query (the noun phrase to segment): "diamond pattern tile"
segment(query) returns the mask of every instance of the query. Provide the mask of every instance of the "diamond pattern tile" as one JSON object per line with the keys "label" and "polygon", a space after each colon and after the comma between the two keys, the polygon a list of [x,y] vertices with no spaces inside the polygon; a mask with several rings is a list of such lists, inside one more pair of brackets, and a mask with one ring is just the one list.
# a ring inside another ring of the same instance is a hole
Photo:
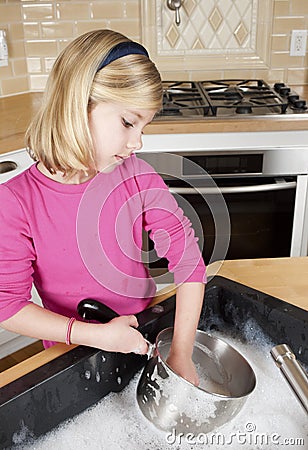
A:
{"label": "diamond pattern tile", "polygon": [[197,38],[194,43],[193,42],[192,48],[196,50],[202,50],[204,49],[204,45],[203,44],[199,38]]}
{"label": "diamond pattern tile", "polygon": [[248,32],[244,24],[241,22],[238,26],[234,32],[234,34],[240,46],[241,45],[242,45],[246,38],[248,34]]}
{"label": "diamond pattern tile", "polygon": [[157,28],[158,26],[157,47],[160,54],[190,55],[199,54],[222,54],[226,52],[233,54],[255,51],[256,42],[257,24],[262,18],[262,11],[258,11],[258,0],[185,0],[180,10],[181,23],[179,27],[175,25],[175,12],[169,10],[165,1],[159,0],[155,0]]}
{"label": "diamond pattern tile", "polygon": [[172,23],[166,34],[166,37],[171,47],[174,47],[178,40],[180,36],[175,24]]}
{"label": "diamond pattern tile", "polygon": [[223,19],[222,15],[217,7],[215,7],[209,17],[209,21],[214,31],[217,31],[223,20]]}
{"label": "diamond pattern tile", "polygon": [[183,4],[183,8],[184,8],[187,15],[190,16],[196,7],[197,5],[197,1],[195,0],[185,0]]}

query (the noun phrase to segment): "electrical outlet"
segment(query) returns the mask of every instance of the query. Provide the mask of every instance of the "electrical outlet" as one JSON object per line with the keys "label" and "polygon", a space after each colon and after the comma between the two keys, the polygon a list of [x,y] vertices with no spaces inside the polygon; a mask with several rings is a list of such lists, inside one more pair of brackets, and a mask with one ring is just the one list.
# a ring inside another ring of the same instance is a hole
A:
{"label": "electrical outlet", "polygon": [[292,30],[291,40],[290,51],[290,56],[305,56],[306,52],[307,36],[307,30]]}
{"label": "electrical outlet", "polygon": [[4,30],[0,30],[0,66],[7,66],[8,64],[8,50],[6,36],[6,31]]}

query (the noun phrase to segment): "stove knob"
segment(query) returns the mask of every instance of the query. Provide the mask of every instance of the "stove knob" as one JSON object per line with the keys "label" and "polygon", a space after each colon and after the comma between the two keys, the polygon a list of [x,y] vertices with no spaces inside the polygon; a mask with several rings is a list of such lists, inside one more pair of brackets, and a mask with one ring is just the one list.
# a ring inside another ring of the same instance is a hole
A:
{"label": "stove knob", "polygon": [[285,87],[281,87],[279,90],[279,94],[282,96],[286,96],[290,93],[291,89],[289,87],[283,86]]}
{"label": "stove knob", "polygon": [[295,101],[299,99],[299,95],[295,93],[292,93],[292,92],[288,95],[288,99],[290,103],[294,103]]}
{"label": "stove knob", "polygon": [[275,83],[274,86],[274,90],[279,93],[281,88],[285,87],[285,83],[279,82],[280,83]]}
{"label": "stove knob", "polygon": [[302,99],[298,99],[293,102],[292,101],[292,106],[297,109],[306,109],[306,100]]}

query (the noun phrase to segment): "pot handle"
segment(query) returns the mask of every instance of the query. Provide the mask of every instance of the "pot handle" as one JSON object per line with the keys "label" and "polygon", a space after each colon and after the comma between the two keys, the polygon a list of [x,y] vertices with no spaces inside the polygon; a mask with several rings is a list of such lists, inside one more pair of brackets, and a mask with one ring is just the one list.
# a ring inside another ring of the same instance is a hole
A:
{"label": "pot handle", "polygon": [[[113,319],[120,316],[114,310],[102,303],[96,300],[92,299],[85,299],[80,301],[77,307],[77,312],[83,319],[88,320],[95,320],[101,323],[107,323]],[[148,346],[148,350],[146,354],[148,358],[152,357],[155,350],[155,345],[146,339],[145,340]]]}
{"label": "pot handle", "polygon": [[83,319],[88,320],[94,320],[98,321],[102,323],[106,323],[119,316],[114,310],[102,303],[96,300],[92,299],[85,299],[80,301],[77,307],[77,312]]}

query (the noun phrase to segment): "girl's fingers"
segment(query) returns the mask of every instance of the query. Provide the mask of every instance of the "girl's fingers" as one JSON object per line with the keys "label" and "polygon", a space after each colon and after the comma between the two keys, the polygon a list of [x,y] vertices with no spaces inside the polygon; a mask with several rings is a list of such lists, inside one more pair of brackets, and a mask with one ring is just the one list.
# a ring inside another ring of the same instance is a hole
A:
{"label": "girl's fingers", "polygon": [[131,315],[130,315],[126,316],[126,317],[128,321],[128,325],[133,327],[136,328],[137,328],[139,324],[138,325],[138,321],[136,317],[137,316]]}

